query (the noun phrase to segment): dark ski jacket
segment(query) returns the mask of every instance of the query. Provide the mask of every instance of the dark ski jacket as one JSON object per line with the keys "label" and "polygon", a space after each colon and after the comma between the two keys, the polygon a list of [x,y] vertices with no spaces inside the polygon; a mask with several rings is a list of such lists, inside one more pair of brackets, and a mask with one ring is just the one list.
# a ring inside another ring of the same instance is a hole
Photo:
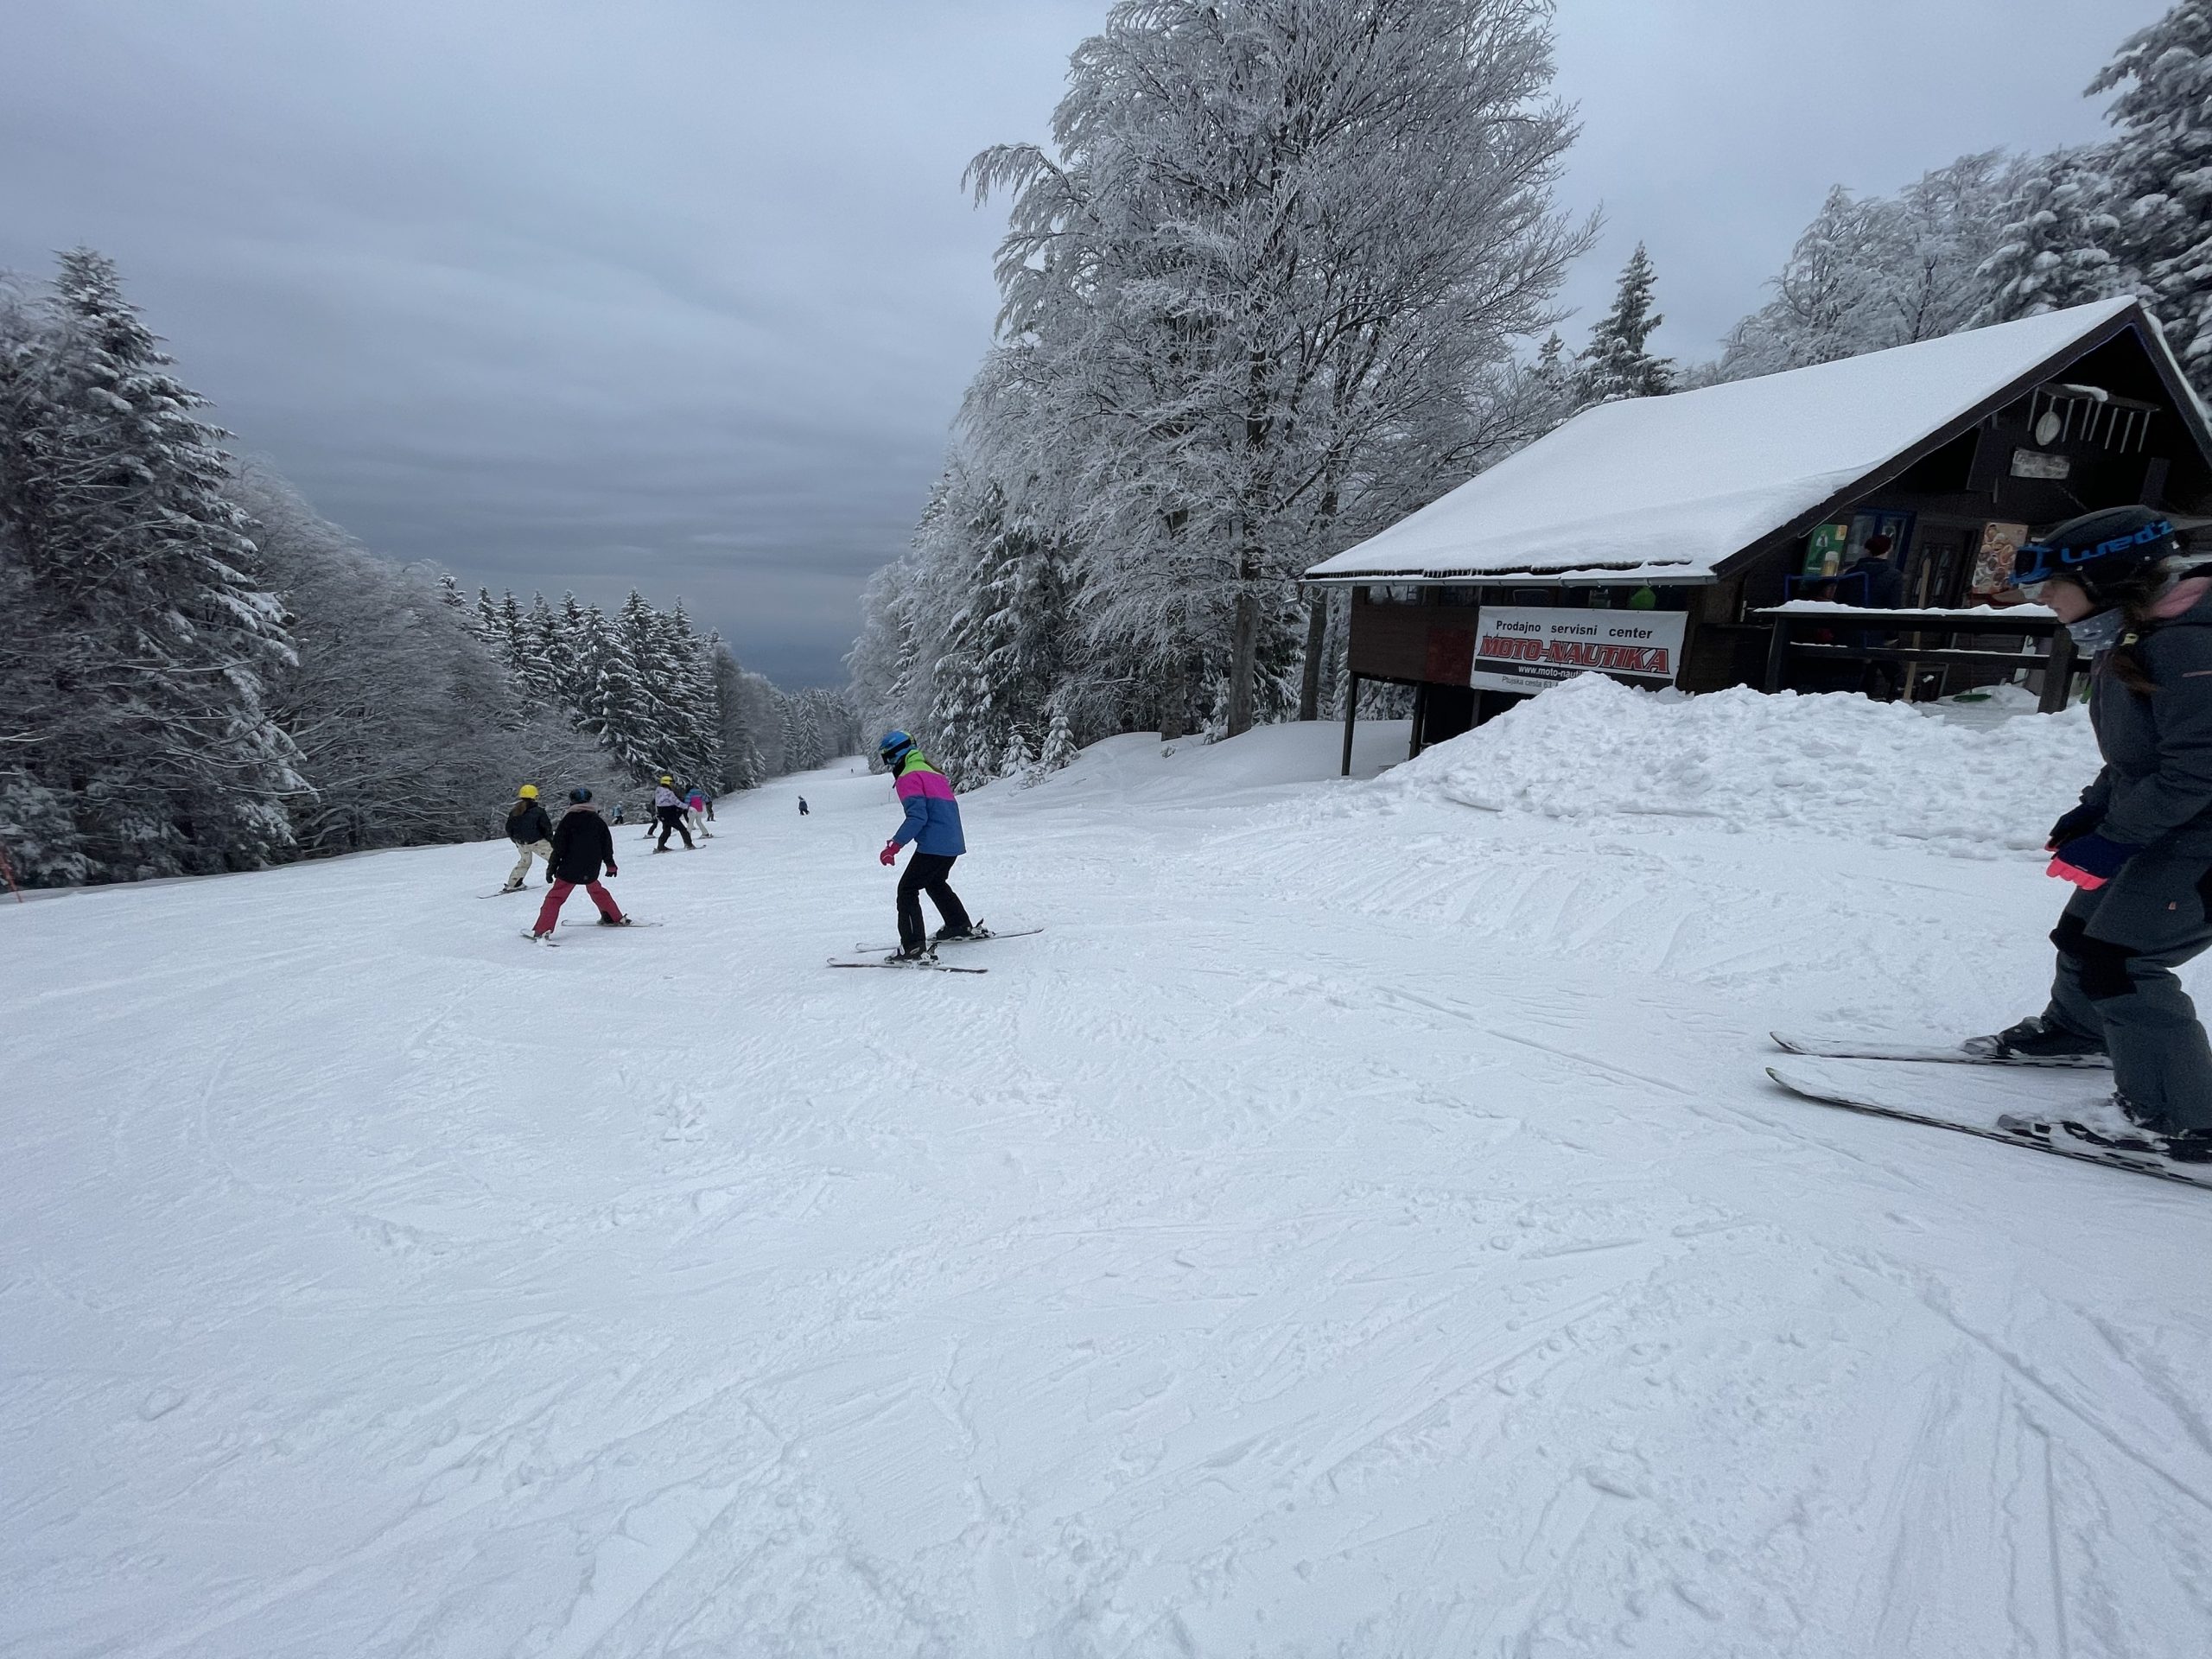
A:
{"label": "dark ski jacket", "polygon": [[510,840],[518,845],[528,845],[551,839],[555,830],[540,801],[533,800],[519,800],[510,810],[506,823],[506,833]]}
{"label": "dark ski jacket", "polygon": [[1904,598],[1904,575],[1891,558],[1861,556],[1837,577],[1836,596],[1843,602],[1875,609],[1895,609],[1902,607]]}
{"label": "dark ski jacket", "polygon": [[611,831],[595,807],[587,803],[569,806],[553,834],[553,852],[548,863],[551,874],[557,879],[582,885],[597,880],[603,866],[611,873],[616,865]]}
{"label": "dark ski jacket", "polygon": [[2133,691],[2110,671],[2110,652],[2098,658],[2092,676],[2090,715],[2105,765],[2081,800],[2104,813],[2097,831],[2113,842],[2196,857],[2212,857],[2212,594],[2177,618],[2154,625],[2139,638],[2135,651],[2158,690],[2147,697]]}

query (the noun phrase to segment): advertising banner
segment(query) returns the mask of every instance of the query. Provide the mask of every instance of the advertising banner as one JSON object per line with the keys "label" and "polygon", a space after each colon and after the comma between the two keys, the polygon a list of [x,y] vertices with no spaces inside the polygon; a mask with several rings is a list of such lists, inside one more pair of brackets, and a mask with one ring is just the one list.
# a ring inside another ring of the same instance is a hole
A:
{"label": "advertising banner", "polygon": [[1478,689],[1531,694],[1581,672],[1600,671],[1647,688],[1673,684],[1677,676],[1688,618],[1683,612],[1489,607],[1480,609],[1471,685]]}

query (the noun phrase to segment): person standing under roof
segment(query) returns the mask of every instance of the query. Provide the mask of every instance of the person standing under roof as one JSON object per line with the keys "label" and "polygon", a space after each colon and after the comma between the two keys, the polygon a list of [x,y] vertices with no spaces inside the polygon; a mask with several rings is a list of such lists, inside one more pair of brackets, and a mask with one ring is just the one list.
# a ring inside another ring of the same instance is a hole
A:
{"label": "person standing under roof", "polygon": [[[1878,532],[1867,539],[1861,554],[1835,578],[1835,596],[1842,602],[1872,609],[1894,610],[1901,607],[1904,595],[1904,576],[1891,557],[1895,544],[1889,534]],[[1869,660],[1865,666],[1859,689],[1878,700],[1895,701],[1903,690],[1903,664],[1882,660]],[[1894,645],[1897,635],[1858,630],[1853,642],[1862,648]]]}

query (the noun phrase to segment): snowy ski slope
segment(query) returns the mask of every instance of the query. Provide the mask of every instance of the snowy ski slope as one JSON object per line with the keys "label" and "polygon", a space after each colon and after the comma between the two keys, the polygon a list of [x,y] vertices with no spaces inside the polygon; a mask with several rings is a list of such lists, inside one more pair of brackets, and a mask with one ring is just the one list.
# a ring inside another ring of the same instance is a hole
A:
{"label": "snowy ski slope", "polygon": [[[1335,779],[1335,729],[1289,727],[1210,749],[1115,739],[1041,787],[974,794],[957,886],[978,915],[1044,934],[976,948],[988,976],[828,973],[824,956],[888,934],[888,786],[840,766],[730,800],[702,851],[652,858],[626,830],[620,900],[665,928],[523,944],[524,899],[479,900],[511,861],[493,843],[0,906],[0,1654],[29,1656],[1436,1655],[1769,1659],[2197,1659],[2212,1649],[2212,1202],[2201,1193],[1805,1104],[1765,1082],[1767,1029],[1878,1021],[1906,1038],[1986,1028],[2036,1007],[2055,892],[2030,852],[1967,858],[1771,823],[1598,815],[1477,810],[1459,761],[1376,785]],[[1405,739],[1402,725],[1363,733],[1370,771]]]}

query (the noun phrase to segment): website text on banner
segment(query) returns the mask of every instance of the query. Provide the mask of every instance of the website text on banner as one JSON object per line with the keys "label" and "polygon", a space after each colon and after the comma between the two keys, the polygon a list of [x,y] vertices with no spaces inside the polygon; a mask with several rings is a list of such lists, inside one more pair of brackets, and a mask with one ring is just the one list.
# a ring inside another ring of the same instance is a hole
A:
{"label": "website text on banner", "polygon": [[1581,672],[1601,671],[1642,687],[1673,685],[1678,671],[1688,613],[1671,612],[1485,607],[1481,610],[1471,684],[1477,689],[1531,694]]}

